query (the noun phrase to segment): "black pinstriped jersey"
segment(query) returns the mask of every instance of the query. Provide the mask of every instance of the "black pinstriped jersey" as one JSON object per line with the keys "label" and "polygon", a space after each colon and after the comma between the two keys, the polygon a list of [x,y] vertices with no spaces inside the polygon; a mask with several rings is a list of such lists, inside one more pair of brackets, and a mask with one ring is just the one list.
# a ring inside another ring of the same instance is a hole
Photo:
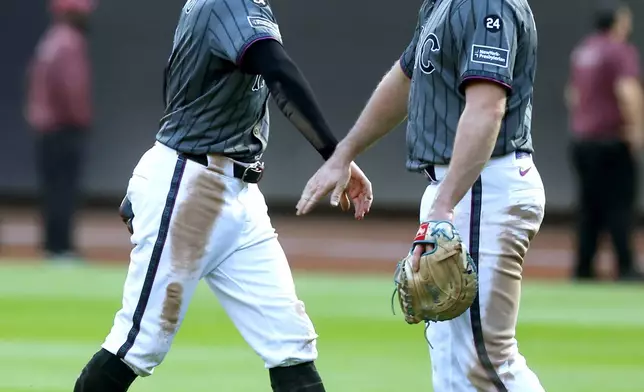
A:
{"label": "black pinstriped jersey", "polygon": [[407,168],[412,171],[420,171],[432,164],[447,164],[450,160],[459,119],[465,105],[463,83],[472,79],[485,79],[501,84],[508,89],[507,111],[492,156],[499,156],[518,150],[532,152],[531,124],[533,93],[537,59],[537,32],[532,12],[527,0],[425,0],[419,13],[419,18],[413,39],[399,61],[403,70],[411,79],[407,132],[408,159]]}
{"label": "black pinstriped jersey", "polygon": [[281,43],[281,34],[267,0],[188,0],[183,8],[175,33],[172,52],[167,65],[164,85],[165,113],[161,120],[156,140],[178,151],[195,154],[218,153],[246,162],[258,161],[266,148],[269,134],[268,90],[261,76],[245,74],[240,71],[239,63],[246,49],[254,42],[264,39],[273,39]]}

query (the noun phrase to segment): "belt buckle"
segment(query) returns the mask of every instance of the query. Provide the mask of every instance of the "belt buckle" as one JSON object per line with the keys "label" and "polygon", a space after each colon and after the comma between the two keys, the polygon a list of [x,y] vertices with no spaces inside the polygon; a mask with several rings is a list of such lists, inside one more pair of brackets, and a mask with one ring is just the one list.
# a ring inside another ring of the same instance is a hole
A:
{"label": "belt buckle", "polygon": [[264,167],[264,163],[259,161],[245,167],[245,168],[241,177],[242,182],[249,182],[251,181],[246,181],[248,175],[253,174],[257,176],[256,180],[252,181],[252,182],[256,183],[260,181],[263,175]]}

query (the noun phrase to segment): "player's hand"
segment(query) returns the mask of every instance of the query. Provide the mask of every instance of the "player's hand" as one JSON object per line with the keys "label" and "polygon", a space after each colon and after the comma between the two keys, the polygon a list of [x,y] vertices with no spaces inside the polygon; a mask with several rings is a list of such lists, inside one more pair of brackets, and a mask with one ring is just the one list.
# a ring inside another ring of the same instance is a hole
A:
{"label": "player's hand", "polygon": [[311,211],[320,200],[331,192],[331,205],[335,207],[339,206],[345,211],[349,209],[350,200],[354,206],[356,219],[362,219],[365,214],[369,212],[373,199],[372,185],[360,168],[354,162],[346,162],[332,156],[316,173],[308,182],[296,207],[297,211],[297,215],[303,215]]}
{"label": "player's hand", "polygon": [[[351,172],[350,178],[343,195],[349,199],[354,206],[355,218],[359,220],[363,219],[365,215],[369,212],[373,201],[373,192],[371,183],[365,174],[358,166],[358,165],[352,162],[350,166]],[[346,207],[345,211],[349,209]]]}
{"label": "player's hand", "polygon": [[[454,214],[453,209],[444,208],[444,207],[437,206],[431,208],[430,212],[424,221],[448,221],[453,224],[453,216]],[[423,253],[427,252],[432,250],[432,245],[426,245],[418,244],[413,249],[411,262],[413,271],[418,273],[420,266],[420,259]]]}

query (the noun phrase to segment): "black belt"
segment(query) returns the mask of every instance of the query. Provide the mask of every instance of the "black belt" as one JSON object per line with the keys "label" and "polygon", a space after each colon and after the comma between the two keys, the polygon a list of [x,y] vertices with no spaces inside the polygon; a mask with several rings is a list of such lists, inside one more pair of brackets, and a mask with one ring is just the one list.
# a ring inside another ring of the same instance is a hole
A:
{"label": "black belt", "polygon": [[[423,170],[423,172],[427,178],[430,182],[431,183],[436,183],[438,182],[436,178],[435,169],[435,165],[432,164]],[[516,158],[519,159],[529,157],[532,155],[530,152],[518,150],[514,152]],[[499,157],[497,156],[493,156],[492,158]]]}
{"label": "black belt", "polygon": [[[242,181],[248,183],[256,184],[262,179],[264,171],[264,166],[263,162],[256,162],[251,164],[245,165],[233,161],[233,176]],[[179,153],[179,155],[204,166],[208,167],[208,159],[206,154],[197,154]]]}

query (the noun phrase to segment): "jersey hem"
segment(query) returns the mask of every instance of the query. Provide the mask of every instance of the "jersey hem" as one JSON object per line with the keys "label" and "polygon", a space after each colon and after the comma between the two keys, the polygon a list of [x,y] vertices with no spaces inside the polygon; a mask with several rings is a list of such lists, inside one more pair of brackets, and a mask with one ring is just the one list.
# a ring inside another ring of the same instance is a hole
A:
{"label": "jersey hem", "polygon": [[[430,162],[418,160],[419,159],[408,160],[406,166],[406,171],[414,173],[423,173],[424,171],[432,166],[446,166],[450,164],[452,157],[442,157],[434,162]],[[527,142],[520,146],[519,146],[505,150],[497,151],[495,146],[495,152],[494,150],[489,159],[502,157],[507,155],[518,152],[522,152],[530,154],[534,154],[534,148],[531,146],[526,146]]]}

